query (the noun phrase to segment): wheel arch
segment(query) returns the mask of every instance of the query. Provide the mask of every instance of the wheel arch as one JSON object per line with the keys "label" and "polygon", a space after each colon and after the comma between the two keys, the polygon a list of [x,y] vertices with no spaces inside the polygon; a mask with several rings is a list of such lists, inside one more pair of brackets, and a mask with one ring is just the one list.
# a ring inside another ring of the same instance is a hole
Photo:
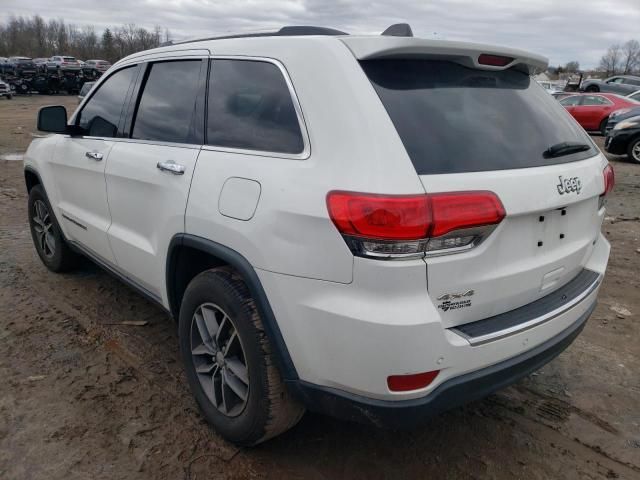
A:
{"label": "wheel arch", "polygon": [[172,239],[169,245],[166,262],[166,278],[167,298],[172,316],[178,320],[182,298],[188,284],[195,276],[203,271],[220,266],[231,266],[240,274],[247,286],[262,318],[265,331],[273,347],[281,374],[286,381],[297,380],[298,376],[265,292],[255,270],[244,256],[232,249],[216,242],[197,236],[189,234],[177,234]]}
{"label": "wheel arch", "polygon": [[28,194],[35,185],[41,185],[43,189],[44,187],[43,183],[37,171],[31,167],[26,166],[24,170],[24,177]]}

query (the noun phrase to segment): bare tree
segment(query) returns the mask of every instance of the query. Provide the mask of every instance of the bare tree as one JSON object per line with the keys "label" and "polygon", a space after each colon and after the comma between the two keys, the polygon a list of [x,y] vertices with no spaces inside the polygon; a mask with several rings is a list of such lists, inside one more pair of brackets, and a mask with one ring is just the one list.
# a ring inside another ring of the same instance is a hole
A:
{"label": "bare tree", "polygon": [[618,43],[609,47],[607,51],[603,56],[600,61],[600,69],[607,73],[605,75],[610,76],[615,75],[619,73],[621,68],[622,48]]}
{"label": "bare tree", "polygon": [[637,70],[640,65],[640,43],[636,40],[633,39],[626,42],[622,47],[622,58],[621,62],[622,66],[622,74],[629,74]]}

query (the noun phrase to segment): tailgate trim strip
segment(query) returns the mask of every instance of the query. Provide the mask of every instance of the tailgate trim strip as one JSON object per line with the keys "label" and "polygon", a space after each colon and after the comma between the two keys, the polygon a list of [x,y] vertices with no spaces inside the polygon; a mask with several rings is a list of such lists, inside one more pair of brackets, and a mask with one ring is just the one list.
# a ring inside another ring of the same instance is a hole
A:
{"label": "tailgate trim strip", "polygon": [[564,313],[577,305],[590,295],[601,283],[604,276],[584,268],[576,277],[567,284],[542,298],[519,308],[491,317],[451,328],[449,330],[463,337],[473,346],[477,346],[509,336],[513,335],[545,323]]}

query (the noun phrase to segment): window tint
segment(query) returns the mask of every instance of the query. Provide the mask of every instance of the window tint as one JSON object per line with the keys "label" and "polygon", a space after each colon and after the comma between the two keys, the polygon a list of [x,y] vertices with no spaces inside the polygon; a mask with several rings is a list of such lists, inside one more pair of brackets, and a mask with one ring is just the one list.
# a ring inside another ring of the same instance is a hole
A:
{"label": "window tint", "polygon": [[207,144],[225,147],[294,154],[303,152],[304,144],[299,123],[289,89],[280,70],[276,65],[267,62],[238,60],[214,60],[212,64],[209,92],[208,111]]}
{"label": "window tint", "polygon": [[369,60],[361,63],[387,111],[418,174],[435,174],[498,170],[531,167],[574,161],[596,155],[595,149],[556,158],[545,158],[543,154],[550,146],[562,142],[592,143],[586,134],[558,103],[527,74],[516,70],[490,71],[468,68],[452,62],[429,60]]}
{"label": "window tint", "polygon": [[584,96],[582,105],[594,106],[603,105],[611,105],[610,101],[604,97],[600,96],[594,96],[588,95],[590,96]]}
{"label": "window tint", "polygon": [[186,143],[195,143],[196,123],[198,118],[196,114],[200,71],[202,61],[198,60],[153,63],[150,67],[133,126],[131,138],[169,142]]}
{"label": "window tint", "polygon": [[104,82],[90,99],[81,112],[78,119],[78,125],[86,130],[88,136],[109,137],[115,137],[125,98],[136,71],[136,67],[128,67],[117,72],[112,75]]}
{"label": "window tint", "polygon": [[581,97],[577,95],[573,95],[573,96],[566,97],[560,100],[560,103],[564,106],[575,106],[580,104]]}
{"label": "window tint", "polygon": [[615,84],[623,83],[624,79],[621,77],[616,77],[609,80],[608,83],[617,83]]}

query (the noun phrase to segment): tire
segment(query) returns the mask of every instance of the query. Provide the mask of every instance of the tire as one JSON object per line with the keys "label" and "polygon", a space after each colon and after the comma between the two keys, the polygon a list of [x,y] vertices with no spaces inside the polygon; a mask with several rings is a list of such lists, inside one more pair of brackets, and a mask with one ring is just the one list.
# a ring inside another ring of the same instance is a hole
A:
{"label": "tire", "polygon": [[[304,413],[304,409],[288,394],[275,363],[275,358],[254,301],[241,277],[230,267],[222,267],[203,272],[195,277],[188,285],[181,305],[179,317],[179,337],[181,353],[190,387],[204,417],[221,435],[231,442],[245,446],[255,445],[282,433],[296,425]],[[212,333],[218,331],[219,340]],[[210,341],[203,340],[207,335]]]}
{"label": "tire", "polygon": [[606,136],[606,128],[609,118],[607,117],[601,121],[599,128],[600,133],[602,136]]}
{"label": "tire", "polygon": [[600,90],[598,86],[594,85],[589,85],[585,90],[585,92],[599,92]]}
{"label": "tire", "polygon": [[[69,246],[63,236],[57,220],[41,185],[35,185],[29,193],[28,202],[29,225],[35,248],[41,260],[48,269],[54,272],[62,272],[71,270],[76,266],[79,256]],[[44,224],[48,233],[42,234]]]}
{"label": "tire", "polygon": [[629,159],[635,163],[640,163],[640,137],[636,137],[630,141],[627,150],[627,154]]}
{"label": "tire", "polygon": [[7,100],[11,100],[12,99],[12,95],[10,94],[8,95],[6,95]]}

